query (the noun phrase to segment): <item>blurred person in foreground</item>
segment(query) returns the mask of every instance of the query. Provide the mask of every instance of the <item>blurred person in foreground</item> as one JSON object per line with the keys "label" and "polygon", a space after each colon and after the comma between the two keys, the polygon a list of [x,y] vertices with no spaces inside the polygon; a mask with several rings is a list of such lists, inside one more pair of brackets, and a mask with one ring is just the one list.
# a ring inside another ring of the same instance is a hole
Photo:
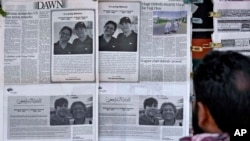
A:
{"label": "blurred person in foreground", "polygon": [[139,121],[139,125],[159,125],[159,120],[155,117],[157,113],[157,111],[158,101],[154,98],[150,97],[152,98],[149,98],[145,99],[143,104],[145,112],[144,111],[144,115],[140,116]]}
{"label": "blurred person in foreground", "polygon": [[[213,51],[207,54],[201,63],[196,69],[193,77],[195,98],[193,108],[193,114],[192,121],[194,133],[194,137],[185,137],[179,140],[181,141],[229,141],[236,137],[234,137],[236,129],[246,129],[250,127],[250,59],[247,57],[235,52],[229,51],[225,52]],[[248,137],[243,137],[236,141],[250,141]]]}

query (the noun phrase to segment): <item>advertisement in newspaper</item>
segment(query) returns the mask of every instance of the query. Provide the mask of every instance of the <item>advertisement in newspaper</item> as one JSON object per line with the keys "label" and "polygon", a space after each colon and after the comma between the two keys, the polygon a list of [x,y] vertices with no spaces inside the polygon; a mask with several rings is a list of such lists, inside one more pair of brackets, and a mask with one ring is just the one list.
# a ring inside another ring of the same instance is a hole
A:
{"label": "advertisement in newspaper", "polygon": [[216,12],[218,16],[219,17],[214,17],[214,32],[250,32],[250,9],[249,11],[250,2],[248,1],[214,1],[214,12]]}
{"label": "advertisement in newspaper", "polygon": [[[89,44],[94,44],[88,47],[92,47],[92,53],[85,54],[78,52],[71,55],[67,54],[54,54],[54,46],[56,45],[57,48],[56,53],[60,52],[67,52],[69,47],[73,47],[72,43],[73,39],[77,39],[77,35],[75,33],[74,27],[77,22],[83,22],[86,26],[86,32],[88,31],[89,40],[94,36],[96,26],[95,14],[95,10],[97,10],[97,2],[92,2],[77,0],[72,1],[68,0],[56,0],[52,1],[40,0],[34,0],[30,1],[26,0],[9,0],[4,2],[3,8],[7,11],[7,15],[5,19],[3,44],[4,50],[4,80],[5,84],[25,84],[40,83],[63,82],[81,81],[82,82],[95,80],[94,74],[95,74],[95,47],[96,40],[93,38]],[[66,29],[60,32],[64,26],[70,26],[72,29],[72,36],[69,37],[68,33],[71,29]],[[85,12],[91,14],[86,17]],[[68,38],[72,39],[67,43]],[[73,11],[75,15],[70,15]],[[74,45],[75,49],[79,45]],[[82,10],[85,9],[93,9],[93,10]],[[69,10],[67,9],[77,9],[75,10]],[[72,19],[70,23],[68,19]],[[82,79],[87,75],[86,79]]]}
{"label": "advertisement in newspaper", "polygon": [[112,139],[117,141],[121,141],[125,138],[129,141],[154,141],[156,140],[161,141],[168,140],[179,141],[179,137],[180,138],[188,134],[189,120],[188,110],[188,106],[189,102],[186,96],[186,89],[187,89],[185,85],[171,85],[163,86],[159,83],[149,84],[131,84],[122,83],[118,84],[101,84],[99,92],[99,139],[101,141],[107,141]]}
{"label": "advertisement in newspaper", "polygon": [[48,85],[41,84],[43,85],[33,85],[17,86],[15,85],[5,86],[4,100],[5,99],[4,106],[4,130],[4,140],[50,140],[54,139],[80,141],[95,141],[97,132],[96,127],[96,114],[94,109],[96,108],[95,85],[91,84],[65,85],[52,84]]}
{"label": "advertisement in newspaper", "polygon": [[172,1],[152,1],[142,1],[141,5],[141,20],[143,23],[140,27],[141,36],[140,41],[140,82],[174,82],[178,81],[182,82],[187,80],[187,72],[190,70],[187,62],[189,62],[190,58],[190,54],[189,47],[190,49],[191,29],[190,21],[191,13],[191,9],[190,5],[185,5],[182,0]]}
{"label": "advertisement in newspaper", "polygon": [[94,81],[95,79],[95,32],[95,10],[52,10],[51,13],[52,40],[51,47],[52,45],[51,70],[51,81],[56,82],[67,81],[65,82],[74,81]]}
{"label": "advertisement in newspaper", "polygon": [[140,2],[99,2],[99,63],[100,81],[107,81],[130,82],[134,82],[138,81],[139,77],[138,72],[139,74],[139,42],[140,36],[139,32],[140,20]]}

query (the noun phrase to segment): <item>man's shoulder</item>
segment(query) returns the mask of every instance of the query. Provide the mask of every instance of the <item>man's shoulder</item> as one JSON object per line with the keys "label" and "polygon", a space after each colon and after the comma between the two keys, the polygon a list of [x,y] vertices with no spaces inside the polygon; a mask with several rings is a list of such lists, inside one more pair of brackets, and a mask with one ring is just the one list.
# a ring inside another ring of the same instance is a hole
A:
{"label": "man's shoulder", "polygon": [[124,36],[124,33],[119,33],[117,37],[118,38],[120,38]]}
{"label": "man's shoulder", "polygon": [[73,44],[74,44],[80,41],[80,40],[81,39],[77,38],[73,40]]}
{"label": "man's shoulder", "polygon": [[184,137],[179,140],[182,141],[209,141],[207,140],[212,141],[230,141],[230,137],[229,134],[225,133],[221,134],[217,134],[203,133],[204,134],[199,134],[192,136]]}

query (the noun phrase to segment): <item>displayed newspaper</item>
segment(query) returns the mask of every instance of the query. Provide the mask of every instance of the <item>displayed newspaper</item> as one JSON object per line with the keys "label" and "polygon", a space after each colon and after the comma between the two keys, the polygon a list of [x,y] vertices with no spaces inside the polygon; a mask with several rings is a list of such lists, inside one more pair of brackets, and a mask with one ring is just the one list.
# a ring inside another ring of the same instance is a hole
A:
{"label": "displayed newspaper", "polygon": [[49,141],[53,140],[72,141],[97,141],[97,118],[96,111],[97,113],[96,85],[92,83],[88,83],[86,84],[56,84],[24,85],[6,85],[4,88],[4,119],[3,124],[4,132],[3,139],[4,141],[13,140],[11,141],[20,140],[40,140]]}
{"label": "displayed newspaper", "polygon": [[214,50],[225,50],[242,51],[250,51],[250,32],[243,32],[245,33],[240,33],[240,36],[239,33],[217,33],[212,35],[212,39],[214,43],[220,43],[221,45],[222,46],[218,48],[214,48]]}
{"label": "displayed newspaper", "polygon": [[187,81],[190,70],[190,52],[191,26],[190,22],[191,16],[191,5],[184,4],[182,0],[173,1],[169,0],[155,1],[146,1],[141,1],[141,21],[142,25],[140,27],[140,77],[140,82],[183,82]]}
{"label": "displayed newspaper", "polygon": [[162,83],[156,82],[154,83],[134,84],[124,83],[103,83],[100,85],[99,96],[99,141],[108,141],[112,140],[119,141],[156,141],[165,141],[163,140],[179,141],[179,138],[189,134],[189,107],[188,86],[186,83],[178,84],[170,84],[162,85]]}
{"label": "displayed newspaper", "polygon": [[215,15],[219,17],[214,17],[214,31],[215,33],[220,32],[220,33],[223,32],[250,32],[250,11],[249,6],[250,8],[250,2],[248,1],[214,1],[214,12],[216,12]]}
{"label": "displayed newspaper", "polygon": [[[190,24],[191,10],[190,5],[184,5],[182,0],[178,0],[174,2],[170,1],[146,1],[141,1],[141,3],[135,2],[99,2],[99,29],[100,33],[99,40],[100,62],[99,66],[100,76],[100,81],[113,81],[120,82],[127,81],[131,82],[135,81],[144,82],[164,82],[185,81],[186,79],[188,66],[187,63],[189,56],[189,51],[191,34],[190,33],[191,28]],[[134,49],[131,49],[134,43],[136,37],[140,39],[139,46],[134,46]],[[123,34],[130,30],[131,35],[124,39],[125,35]],[[105,35],[109,35],[109,38],[105,39]],[[124,29],[124,25],[130,27]],[[115,44],[117,40],[119,44]],[[138,60],[138,54],[139,56],[139,63]],[[139,12],[138,8],[140,8],[140,12]],[[140,17],[137,15],[140,13]],[[138,24],[140,28],[138,29]]]}
{"label": "displayed newspaper", "polygon": [[56,0],[52,1],[40,0],[9,0],[4,2],[3,6],[7,13],[7,17],[5,19],[3,44],[4,50],[4,82],[7,84],[32,84],[58,82],[94,82],[96,79],[95,75],[96,73],[96,51],[95,44],[97,43],[97,39],[95,38],[97,18],[97,2],[91,1],[73,0]]}
{"label": "displayed newspaper", "polygon": [[113,81],[130,82],[134,82],[139,81],[139,54],[140,50],[139,45],[140,33],[139,29],[140,23],[140,2],[99,2],[99,65],[100,81]]}
{"label": "displayed newspaper", "polygon": [[225,51],[230,51],[228,50],[235,51],[242,54],[250,57],[250,32],[245,32],[243,33],[224,33],[217,33],[212,35],[212,39],[215,44],[220,44],[220,47],[216,47],[212,49],[214,50]]}

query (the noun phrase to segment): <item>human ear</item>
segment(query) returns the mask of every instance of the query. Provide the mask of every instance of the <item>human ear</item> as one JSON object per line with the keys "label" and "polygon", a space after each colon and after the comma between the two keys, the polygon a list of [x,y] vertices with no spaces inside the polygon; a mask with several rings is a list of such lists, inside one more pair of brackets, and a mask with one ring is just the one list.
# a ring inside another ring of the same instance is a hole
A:
{"label": "human ear", "polygon": [[222,133],[222,132],[218,127],[215,121],[206,105],[205,105],[201,102],[197,102],[198,110],[198,126],[206,132],[211,133]]}

